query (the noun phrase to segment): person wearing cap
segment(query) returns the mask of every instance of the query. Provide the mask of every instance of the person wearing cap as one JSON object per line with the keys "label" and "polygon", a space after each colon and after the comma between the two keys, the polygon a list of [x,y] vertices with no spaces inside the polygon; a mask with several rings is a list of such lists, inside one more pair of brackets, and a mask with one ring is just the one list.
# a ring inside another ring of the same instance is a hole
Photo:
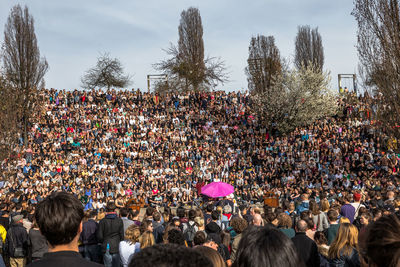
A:
{"label": "person wearing cap", "polygon": [[364,205],[360,203],[361,199],[361,194],[359,192],[355,192],[357,193],[354,193],[353,198],[354,202],[350,204],[354,207],[355,211],[354,219],[356,219],[358,216],[359,209],[362,207],[366,207]]}
{"label": "person wearing cap", "polygon": [[10,258],[10,267],[21,267],[25,266],[26,262],[26,258],[28,250],[28,242],[29,238],[26,229],[22,226],[23,219],[23,215],[18,214],[12,217],[12,224],[7,233],[4,251]]}

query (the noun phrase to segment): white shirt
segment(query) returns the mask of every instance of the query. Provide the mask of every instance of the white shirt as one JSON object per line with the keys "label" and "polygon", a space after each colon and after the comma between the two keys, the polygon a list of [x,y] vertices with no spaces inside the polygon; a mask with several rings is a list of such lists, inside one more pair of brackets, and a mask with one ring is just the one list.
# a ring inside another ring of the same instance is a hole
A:
{"label": "white shirt", "polygon": [[132,244],[129,242],[124,240],[119,243],[119,251],[121,262],[123,266],[123,267],[127,267],[131,259],[136,252],[140,251],[140,243],[138,242],[134,243],[136,244]]}

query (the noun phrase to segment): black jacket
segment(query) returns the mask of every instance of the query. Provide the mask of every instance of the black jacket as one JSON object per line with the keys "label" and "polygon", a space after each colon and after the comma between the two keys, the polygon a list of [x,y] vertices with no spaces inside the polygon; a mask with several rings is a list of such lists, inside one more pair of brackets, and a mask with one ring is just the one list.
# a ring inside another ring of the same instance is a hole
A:
{"label": "black jacket", "polygon": [[39,230],[36,230],[32,228],[29,232],[29,236],[31,255],[32,258],[39,258],[43,257],[44,254],[48,252],[48,246],[46,238],[41,234]]}
{"label": "black jacket", "polygon": [[104,254],[106,251],[107,244],[111,245],[110,246],[110,253],[112,254],[119,253],[119,242],[123,240],[124,236],[123,227],[123,223],[121,218],[117,217],[117,215],[113,213],[105,215],[107,216],[99,222],[99,227],[97,233],[97,238],[100,243],[102,243],[102,250]]}
{"label": "black jacket", "polygon": [[98,223],[92,219],[89,219],[89,220],[83,223],[82,230],[80,238],[81,238],[82,244],[87,245],[89,245],[98,244],[97,237]]}
{"label": "black jacket", "polygon": [[156,243],[158,244],[163,242],[164,227],[161,223],[153,221],[153,233],[155,240]]}
{"label": "black jacket", "polygon": [[318,248],[315,242],[311,239],[303,232],[304,233],[296,233],[295,237],[291,238],[299,254],[300,258],[302,258],[306,266],[311,267],[319,267],[320,265],[320,260],[318,250]]}
{"label": "black jacket", "polygon": [[24,253],[26,257],[28,253],[29,238],[26,229],[21,225],[23,224],[13,224],[8,231],[6,236],[5,247],[5,251],[10,257],[14,257],[14,248],[15,248],[19,247],[24,249]]}
{"label": "black jacket", "polygon": [[44,254],[43,259],[30,263],[27,267],[55,267],[53,266],[62,267],[97,267],[104,266],[87,260],[83,258],[78,252],[70,251],[60,251],[58,252],[48,253]]}

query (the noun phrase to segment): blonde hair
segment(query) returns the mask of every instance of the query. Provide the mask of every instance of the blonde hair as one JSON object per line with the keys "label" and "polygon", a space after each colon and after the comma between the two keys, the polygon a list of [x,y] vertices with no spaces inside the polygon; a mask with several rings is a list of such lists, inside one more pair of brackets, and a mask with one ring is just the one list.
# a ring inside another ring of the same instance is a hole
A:
{"label": "blonde hair", "polygon": [[346,223],[350,223],[350,220],[346,217],[341,217],[339,221],[340,224]]}
{"label": "blonde hair", "polygon": [[125,240],[133,244],[137,242],[138,242],[140,235],[140,230],[138,225],[132,224],[126,229],[125,234]]}
{"label": "blonde hair", "polygon": [[204,225],[204,219],[200,217],[196,217],[194,220],[194,221],[199,227],[203,227]]}
{"label": "blonde hair", "polygon": [[327,199],[323,199],[322,201],[321,199],[321,210],[324,212],[328,211],[330,209],[330,205],[328,200]]}
{"label": "blonde hair", "polygon": [[142,249],[143,249],[147,247],[153,246],[155,243],[154,237],[152,232],[148,231],[146,231],[139,237],[140,247]]}
{"label": "blonde hair", "polygon": [[349,256],[350,256],[353,250],[353,249],[357,249],[358,241],[358,232],[357,228],[353,225],[349,223],[342,223],[339,228],[336,236],[334,240],[330,246],[328,253],[329,258],[332,259],[336,258],[340,258],[342,254]]}

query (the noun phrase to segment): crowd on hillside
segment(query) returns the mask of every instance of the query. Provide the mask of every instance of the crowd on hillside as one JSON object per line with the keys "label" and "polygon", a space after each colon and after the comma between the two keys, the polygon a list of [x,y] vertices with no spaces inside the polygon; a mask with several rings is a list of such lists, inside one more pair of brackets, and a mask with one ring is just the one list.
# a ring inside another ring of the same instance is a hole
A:
{"label": "crowd on hillside", "polygon": [[[209,245],[218,250],[224,264],[229,265],[236,262],[241,234],[250,225],[268,225],[277,229],[290,239],[301,259],[310,266],[360,266],[358,241],[367,237],[367,225],[384,215],[395,214],[400,206],[399,189],[399,156],[396,143],[375,127],[372,115],[374,99],[346,94],[339,101],[339,112],[335,117],[322,118],[308,126],[297,128],[288,134],[279,134],[276,129],[265,129],[259,115],[253,112],[251,98],[247,93],[219,92],[158,95],[134,91],[75,91],[41,90],[41,110],[32,118],[26,141],[21,133],[20,143],[12,157],[1,164],[2,178],[0,182],[1,213],[0,222],[4,227],[2,238],[5,245],[3,251],[5,258],[35,260],[41,257],[47,248],[33,219],[36,205],[54,192],[65,191],[77,196],[87,212],[81,239],[82,254],[93,261],[104,262],[108,266],[128,265],[131,254],[155,243],[177,243],[188,246]],[[215,200],[205,198],[201,194],[201,187],[212,181],[222,181],[233,185],[236,191],[226,198]],[[21,241],[25,227],[27,245],[23,257],[15,257],[9,234],[10,225],[19,228]],[[266,206],[261,210],[253,205],[264,203],[264,195],[271,192],[279,199],[280,207],[273,209]],[[146,216],[139,219],[139,214],[125,209],[130,199],[147,207]],[[40,241],[40,254],[35,254],[35,239]],[[106,235],[113,229],[112,242]],[[353,265],[339,265],[348,259]],[[120,216],[123,224],[114,225]],[[183,207],[192,207],[188,213]]]}

